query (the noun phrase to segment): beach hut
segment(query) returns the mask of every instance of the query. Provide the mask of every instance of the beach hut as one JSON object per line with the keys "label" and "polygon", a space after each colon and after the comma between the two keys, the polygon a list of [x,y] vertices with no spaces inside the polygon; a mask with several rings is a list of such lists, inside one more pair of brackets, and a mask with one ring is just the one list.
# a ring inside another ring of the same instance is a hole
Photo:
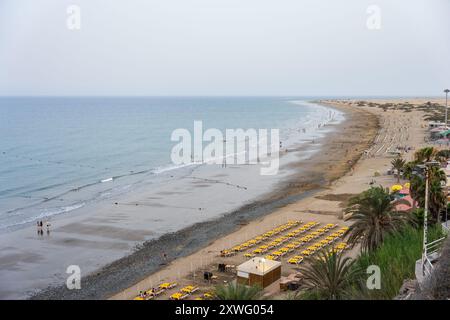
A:
{"label": "beach hut", "polygon": [[265,259],[261,257],[256,257],[243,263],[237,267],[237,282],[241,284],[252,286],[258,286],[262,288],[265,288],[281,278],[281,263],[278,261]]}

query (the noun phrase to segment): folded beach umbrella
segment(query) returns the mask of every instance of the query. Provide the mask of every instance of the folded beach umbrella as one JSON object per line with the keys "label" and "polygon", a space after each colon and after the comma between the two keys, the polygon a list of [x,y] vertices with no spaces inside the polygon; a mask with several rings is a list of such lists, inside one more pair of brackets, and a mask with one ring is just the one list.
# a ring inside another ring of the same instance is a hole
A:
{"label": "folded beach umbrella", "polygon": [[403,189],[403,186],[401,185],[396,184],[398,185],[394,185],[391,187],[391,191],[394,192],[395,192],[399,191]]}

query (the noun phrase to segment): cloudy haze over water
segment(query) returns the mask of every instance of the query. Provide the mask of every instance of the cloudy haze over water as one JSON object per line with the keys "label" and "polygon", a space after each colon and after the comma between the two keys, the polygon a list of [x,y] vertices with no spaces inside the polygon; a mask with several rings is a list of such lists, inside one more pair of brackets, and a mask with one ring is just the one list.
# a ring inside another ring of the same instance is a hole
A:
{"label": "cloudy haze over water", "polygon": [[[0,0],[0,95],[309,95],[439,95],[444,88],[450,86],[450,1],[444,0],[344,0],[141,0],[129,1],[107,0]],[[81,10],[81,30],[67,29],[67,8],[76,4]],[[370,29],[367,25],[369,5],[380,9],[380,28]]]}

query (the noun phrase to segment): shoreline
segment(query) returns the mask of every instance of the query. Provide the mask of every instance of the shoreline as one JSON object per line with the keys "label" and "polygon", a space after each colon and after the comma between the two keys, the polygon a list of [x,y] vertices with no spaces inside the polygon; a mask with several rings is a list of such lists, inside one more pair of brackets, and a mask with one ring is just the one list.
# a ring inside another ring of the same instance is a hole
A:
{"label": "shoreline", "polygon": [[[205,163],[174,164],[169,159],[167,163],[155,165],[151,164],[143,166],[138,165],[137,169],[133,164],[121,170],[98,174],[92,174],[97,177],[82,182],[68,183],[61,183],[61,188],[49,194],[39,195],[35,197],[31,194],[22,199],[37,199],[30,204],[25,200],[20,201],[14,206],[8,206],[12,201],[3,208],[6,218],[1,222],[0,235],[9,233],[26,228],[34,227],[36,220],[47,220],[66,218],[84,211],[96,206],[101,202],[105,203],[112,199],[126,197],[127,194],[138,192],[143,186],[163,184],[171,181],[173,176],[181,178]],[[340,114],[333,114],[331,118],[325,119],[327,113],[330,109],[323,106],[323,110],[307,111],[307,117],[312,116],[312,125],[306,125],[306,131],[299,135],[296,129],[297,121],[302,119],[303,111],[297,111],[309,106],[309,102],[301,100],[281,100],[277,102],[285,105],[284,108],[289,108],[289,115],[293,115],[293,119],[286,119],[281,123],[274,122],[275,128],[286,129],[280,136],[284,146],[294,150],[301,144],[307,143],[313,137],[321,136],[325,134],[318,124],[340,122]],[[43,183],[42,191],[50,187]],[[171,151],[167,149],[165,156]]]}
{"label": "shoreline", "polygon": [[[336,162],[336,156],[329,152],[332,148],[332,142],[346,126],[350,128],[349,123],[353,123],[350,116],[354,112],[344,107],[334,107],[345,114],[345,119],[339,124],[335,125],[334,131],[330,135],[326,134],[320,150],[311,155],[305,160],[298,160],[287,165],[283,170],[289,170],[289,174],[284,182],[276,184],[276,187],[253,200],[224,215],[198,223],[191,224],[189,227],[163,235],[155,239],[144,242],[131,253],[117,259],[90,273],[82,278],[83,290],[68,291],[64,286],[49,287],[33,294],[28,298],[35,299],[104,299],[128,287],[163,268],[164,264],[189,255],[222,236],[237,231],[242,225],[268,215],[277,208],[285,206],[322,189],[326,185],[348,169],[348,164],[338,170],[330,170],[330,174],[324,177],[323,169]],[[288,156],[297,159],[303,154],[300,150],[289,152]],[[163,261],[161,251],[169,252],[169,261]],[[312,146],[306,143],[303,148],[307,149]],[[326,137],[331,135],[336,137],[330,140]],[[113,283],[108,287],[103,284]],[[323,159],[318,166],[319,158]],[[192,231],[196,231],[197,235],[193,235]],[[319,139],[316,144],[320,145]]]}
{"label": "shoreline", "polygon": [[[147,241],[136,251],[103,267],[99,270],[82,278],[82,290],[69,291],[63,286],[50,288],[33,295],[30,299],[102,299],[110,297],[115,294],[146,278],[150,274],[160,271],[178,259],[187,257],[220,238],[240,230],[242,226],[269,215],[278,208],[283,207],[309,197],[324,189],[334,181],[350,169],[347,158],[338,160],[331,150],[339,152],[340,147],[335,144],[339,134],[333,139],[326,139],[318,155],[314,154],[307,160],[290,165],[292,169],[303,169],[302,172],[308,172],[309,179],[304,179],[301,173],[294,174],[289,180],[273,190],[261,200],[257,200],[219,218],[198,223],[173,233],[166,234],[155,240]],[[339,125],[337,132],[343,134],[345,130],[362,130],[356,123],[367,117],[366,112],[351,110],[349,108],[332,106],[345,112],[346,119]],[[358,160],[365,148],[361,147],[354,152],[350,152],[346,156],[354,162]],[[162,251],[169,252],[169,259],[165,262],[160,254]],[[329,167],[328,174],[324,175],[325,167]],[[373,125],[377,126],[375,118],[371,118]],[[366,145],[370,142],[364,140],[362,144]],[[359,119],[355,122],[355,117]]]}
{"label": "shoreline", "polygon": [[[83,281],[89,277],[95,278],[103,269],[128,256],[133,254],[141,248],[143,243],[147,243],[170,234],[178,235],[177,231],[182,231],[200,223],[214,224],[217,219],[233,214],[240,215],[241,210],[250,210],[252,215],[263,215],[269,212],[259,208],[285,196],[280,190],[311,190],[319,185],[313,176],[303,170],[302,166],[297,167],[292,163],[307,158],[312,162],[318,152],[323,152],[322,139],[316,136],[316,143],[300,139],[300,145],[289,147],[289,152],[280,154],[280,169],[278,174],[273,176],[260,176],[259,165],[231,165],[224,169],[219,166],[209,165],[190,167],[175,174],[165,173],[163,178],[150,184],[145,184],[125,195],[83,208],[72,215],[63,215],[51,221],[52,227],[51,235],[38,236],[34,225],[10,233],[0,234],[1,251],[0,258],[0,284],[0,299],[18,299],[31,298],[65,285],[68,275],[66,271],[68,266],[75,265],[80,267]],[[137,267],[132,273],[136,278],[124,283],[123,287],[127,287],[148,273],[148,265]],[[323,126],[316,135],[323,137],[333,134],[338,123],[331,121],[328,128]],[[160,257],[164,246],[151,254],[151,267],[159,268]],[[314,183],[299,183],[290,179],[295,175],[301,176],[305,175]],[[233,222],[232,227],[239,226],[241,222]],[[103,299],[106,295],[94,295]],[[286,205],[281,201],[278,206]],[[286,182],[292,180],[288,187]],[[210,239],[215,238],[212,233]]]}
{"label": "shoreline", "polygon": [[[351,168],[356,164],[363,154],[364,150],[372,144],[380,129],[378,117],[369,112],[349,107],[319,102],[320,104],[334,108],[344,113],[346,118],[337,132],[335,139],[330,140],[322,149],[325,155],[331,155],[333,147],[336,151],[336,138],[356,127],[358,132],[363,128],[373,128],[372,133],[352,144],[354,152],[346,153],[342,159],[336,160],[332,158],[319,160],[318,157],[306,164],[302,161],[293,164],[311,172],[314,183],[310,183],[307,189],[303,189],[305,185],[294,182],[299,177],[294,175],[289,182],[285,184],[283,189],[273,192],[273,194],[282,194],[281,200],[287,199],[283,204],[277,206],[277,200],[268,201],[272,206],[273,210],[269,210],[266,214],[256,216],[247,224],[236,226],[235,230],[227,233],[223,239],[216,235],[215,239],[190,254],[186,254],[181,258],[161,267],[158,271],[151,273],[132,286],[109,297],[109,299],[131,299],[141,290],[147,290],[158,282],[167,281],[174,281],[175,276],[177,281],[191,273],[193,268],[201,268],[209,263],[211,265],[222,249],[232,246],[258,234],[267,229],[290,220],[299,218],[289,213],[284,213],[277,217],[277,211],[288,207],[302,201],[306,201],[327,190],[331,185],[350,172]],[[329,221],[326,212],[315,212],[320,215],[319,220]],[[256,233],[251,224],[261,224]],[[323,174],[325,166],[328,170],[328,175]],[[180,265],[191,266],[183,269]],[[365,121],[365,126],[358,122]],[[344,149],[340,148],[341,154]],[[348,160],[353,161],[350,165]]]}
{"label": "shoreline", "polygon": [[[190,255],[176,260],[127,289],[119,292],[109,299],[133,299],[140,290],[146,290],[165,281],[177,281],[182,286],[193,284],[200,286],[202,291],[207,292],[213,288],[204,284],[201,279],[195,280],[195,273],[206,271],[215,272],[217,263],[224,263],[237,265],[245,261],[244,257],[240,255],[225,259],[219,257],[219,251],[247,240],[259,234],[263,231],[285,222],[289,219],[307,221],[317,221],[321,223],[336,223],[340,225],[349,225],[343,219],[342,215],[343,209],[349,198],[370,187],[373,182],[384,187],[388,187],[396,183],[396,178],[386,173],[389,168],[392,158],[385,146],[384,141],[389,140],[391,145],[408,145],[417,148],[424,146],[425,126],[424,112],[419,108],[406,111],[393,109],[387,111],[382,108],[360,107],[354,103],[336,100],[320,102],[338,108],[348,108],[376,118],[376,130],[368,133],[369,129],[361,123],[357,125],[360,132],[370,136],[370,147],[358,153],[350,171],[348,170],[325,186],[296,202],[279,208],[258,220],[251,221],[248,225],[242,226],[235,232],[216,240]],[[281,275],[286,276],[297,271],[285,262]],[[349,255],[354,258],[358,254],[357,250],[350,250]],[[403,155],[407,158],[413,156],[413,152]],[[405,128],[399,134],[399,127]],[[166,300],[170,292],[165,295]]]}
{"label": "shoreline", "polygon": [[[197,177],[211,177],[211,172],[217,173],[214,168],[208,172],[202,171],[174,179],[190,180],[174,184],[156,185],[163,199],[172,204],[167,207],[167,212],[186,213],[183,219],[190,222],[187,226],[172,232],[164,232],[152,229],[153,223],[148,222],[148,210],[164,212],[148,189],[137,191],[126,206],[112,206],[94,207],[89,211],[74,217],[69,217],[52,230],[52,237],[39,240],[26,232],[15,236],[16,240],[25,237],[27,241],[20,254],[10,254],[14,239],[4,244],[6,250],[0,260],[0,266],[5,266],[2,278],[12,283],[14,279],[7,276],[22,266],[35,266],[38,270],[28,272],[27,277],[20,280],[24,285],[32,280],[35,290],[26,292],[27,299],[105,299],[166,268],[181,259],[193,254],[222,237],[238,232],[244,226],[265,218],[279,209],[302,200],[313,197],[316,193],[328,188],[335,180],[346,174],[362,155],[362,151],[371,143],[370,139],[360,139],[364,130],[372,123],[374,131],[379,130],[375,115],[369,120],[365,111],[346,106],[321,104],[342,111],[345,119],[338,124],[329,124],[333,129],[314,142],[303,143],[300,147],[291,149],[280,157],[280,172],[272,184],[262,180],[270,189],[258,187],[255,191],[238,191],[220,184],[213,184],[207,187],[224,193],[218,201],[227,201],[229,206],[235,203],[237,209],[225,210],[218,216],[208,216],[212,210],[194,212],[186,206],[199,205],[199,198],[176,196],[171,196],[186,187],[193,189],[206,187],[207,183]],[[96,267],[89,271],[83,265],[82,290],[70,291],[61,283],[65,283],[65,270],[73,258],[86,260],[86,248],[94,256],[89,265]],[[255,178],[255,172],[258,168],[234,166],[216,179],[238,184],[251,182],[248,178],[261,185],[261,177]],[[48,278],[42,277],[42,271],[55,269],[65,260],[64,270],[54,274],[52,284],[48,285]],[[168,260],[162,259],[162,252],[169,252]],[[249,197],[256,192],[263,196]],[[29,247],[38,250],[25,252]],[[131,206],[133,200],[140,207]],[[67,253],[62,253],[59,249],[68,249]],[[344,145],[348,150],[344,154]],[[246,196],[251,201],[244,201]],[[124,210],[127,217],[123,218]]]}

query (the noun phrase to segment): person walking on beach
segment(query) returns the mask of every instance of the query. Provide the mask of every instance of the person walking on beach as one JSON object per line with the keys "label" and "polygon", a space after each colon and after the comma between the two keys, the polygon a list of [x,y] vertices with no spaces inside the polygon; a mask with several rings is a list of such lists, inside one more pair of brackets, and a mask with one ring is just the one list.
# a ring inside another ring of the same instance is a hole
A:
{"label": "person walking on beach", "polygon": [[41,236],[43,236],[43,223],[42,221],[38,221],[38,234]]}

